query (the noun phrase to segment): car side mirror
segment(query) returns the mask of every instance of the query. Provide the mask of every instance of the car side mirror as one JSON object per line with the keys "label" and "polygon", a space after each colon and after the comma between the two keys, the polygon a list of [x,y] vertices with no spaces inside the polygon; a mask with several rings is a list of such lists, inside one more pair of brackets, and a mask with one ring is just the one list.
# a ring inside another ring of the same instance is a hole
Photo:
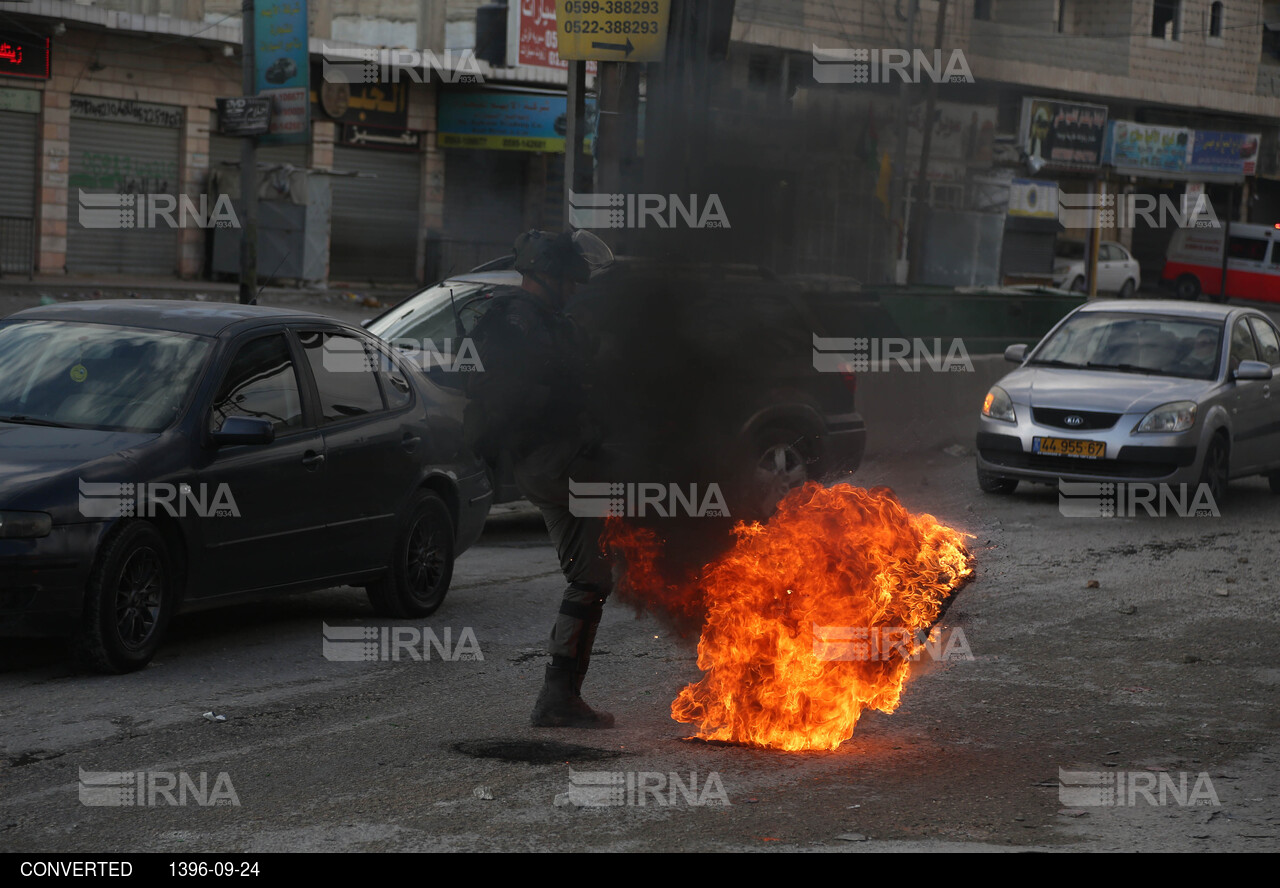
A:
{"label": "car side mirror", "polygon": [[1024,363],[1028,349],[1028,345],[1024,344],[1015,344],[1007,347],[1004,353],[1004,357],[1006,361],[1019,364]]}
{"label": "car side mirror", "polygon": [[1243,360],[1234,373],[1234,378],[1239,381],[1268,380],[1273,379],[1273,370],[1269,364],[1254,360]]}
{"label": "car side mirror", "polygon": [[219,446],[243,444],[256,445],[265,445],[273,442],[275,435],[274,426],[271,420],[258,417],[234,416],[226,418],[219,430],[212,433],[211,437],[214,444]]}

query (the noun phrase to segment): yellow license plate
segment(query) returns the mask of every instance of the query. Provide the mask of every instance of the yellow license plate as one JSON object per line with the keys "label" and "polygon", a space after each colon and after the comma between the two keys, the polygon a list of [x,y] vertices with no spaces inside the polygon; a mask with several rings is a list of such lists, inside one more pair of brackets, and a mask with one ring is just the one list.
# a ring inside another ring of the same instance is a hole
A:
{"label": "yellow license plate", "polygon": [[1100,459],[1105,457],[1106,447],[1105,442],[1074,439],[1068,439],[1045,437],[1035,437],[1033,441],[1033,452],[1037,454],[1065,456],[1092,459]]}

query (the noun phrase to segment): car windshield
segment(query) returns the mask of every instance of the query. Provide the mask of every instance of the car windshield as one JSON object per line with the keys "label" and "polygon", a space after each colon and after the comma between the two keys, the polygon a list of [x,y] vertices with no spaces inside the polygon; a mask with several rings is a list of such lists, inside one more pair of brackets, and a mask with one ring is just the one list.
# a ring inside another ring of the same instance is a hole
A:
{"label": "car windshield", "polygon": [[469,318],[463,310],[466,303],[486,285],[480,283],[460,281],[447,281],[430,288],[410,298],[401,306],[370,323],[367,330],[387,341],[412,340],[420,345],[425,339],[442,348],[444,339],[458,339],[457,322],[453,311],[457,308],[467,330],[474,324],[474,318]]}
{"label": "car windshield", "polygon": [[1215,377],[1219,363],[1223,323],[1187,317],[1111,312],[1079,312],[1070,318],[1039,346],[1030,364],[1087,369],[1102,369],[1209,380]]}
{"label": "car windshield", "polygon": [[0,365],[6,369],[0,377],[0,419],[5,422],[123,431],[158,432],[172,423],[179,414],[210,350],[210,340],[180,333],[119,326],[49,321],[14,321],[0,326]]}
{"label": "car windshield", "polygon": [[1080,260],[1084,258],[1085,252],[1085,244],[1078,241],[1073,241],[1061,240],[1057,242],[1055,252],[1056,256],[1061,259],[1073,260]]}

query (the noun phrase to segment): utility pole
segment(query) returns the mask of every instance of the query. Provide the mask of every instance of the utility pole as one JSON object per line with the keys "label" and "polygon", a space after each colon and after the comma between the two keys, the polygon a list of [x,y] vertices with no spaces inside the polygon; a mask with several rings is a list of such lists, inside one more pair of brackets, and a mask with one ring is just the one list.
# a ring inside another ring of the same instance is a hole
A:
{"label": "utility pole", "polygon": [[[934,124],[939,89],[937,79],[932,79],[928,87],[923,126],[921,152],[916,180],[916,206],[910,216],[911,222],[908,244],[909,270],[909,281],[919,280],[923,255],[922,244],[932,210],[931,202],[924,198],[928,193],[928,167],[931,153]],[[940,0],[936,22],[934,48],[941,51],[944,40],[948,0]]]}
{"label": "utility pole", "polygon": [[569,60],[568,65],[566,145],[565,144],[564,223],[566,229],[573,227],[570,194],[588,192],[592,190],[590,186],[583,188],[583,182],[586,178],[585,159],[582,150],[585,125],[585,86],[586,62],[579,60]]}
{"label": "utility pole", "polygon": [[[239,300],[240,304],[249,304],[256,298],[257,282],[257,219],[256,136],[247,135],[242,137],[240,170],[241,176],[241,206],[242,210],[240,256]],[[254,57],[255,53],[254,0],[242,0],[242,90],[245,97],[253,97],[256,93]]]}
{"label": "utility pole", "polygon": [[[905,282],[899,270],[906,255],[909,219],[911,214],[906,197],[906,176],[908,124],[910,101],[910,85],[904,77],[899,88],[899,111],[897,125],[897,160],[894,164],[890,192],[890,206],[898,215],[898,228],[901,238],[901,245],[894,250],[895,281]],[[919,0],[908,0],[906,52],[912,57],[915,49],[915,32]]]}

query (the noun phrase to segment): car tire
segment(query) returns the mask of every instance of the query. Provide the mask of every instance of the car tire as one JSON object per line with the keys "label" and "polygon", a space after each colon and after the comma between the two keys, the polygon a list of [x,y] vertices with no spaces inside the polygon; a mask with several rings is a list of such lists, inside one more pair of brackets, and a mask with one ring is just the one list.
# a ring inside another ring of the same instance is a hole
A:
{"label": "car tire", "polygon": [[1198,278],[1193,275],[1185,274],[1175,280],[1174,288],[1174,292],[1177,299],[1188,301],[1198,301],[1201,295],[1201,286]]}
{"label": "car tire", "polygon": [[411,501],[397,536],[387,574],[381,579],[367,586],[366,592],[376,614],[381,617],[412,618],[428,616],[436,612],[444,601],[450,586],[456,553],[455,531],[448,507],[440,496],[430,491],[420,491]]}
{"label": "car tire", "polygon": [[162,641],[175,606],[176,576],[165,540],[154,526],[143,520],[121,525],[109,535],[100,550],[88,582],[80,629],[73,639],[73,652],[83,665],[96,672],[122,674],[142,669],[150,662]]}
{"label": "car tire", "polygon": [[789,491],[820,475],[816,466],[813,438],[807,434],[787,427],[769,427],[760,431],[751,439],[748,455],[735,486],[736,497],[731,505],[732,519],[766,521],[775,512],[777,504]]}
{"label": "car tire", "polygon": [[1014,493],[1019,485],[1018,479],[1012,479],[979,470],[977,476],[979,487],[986,494],[1010,495]]}
{"label": "car tire", "polygon": [[1118,298],[1125,299],[1133,298],[1136,292],[1136,282],[1132,279],[1127,279],[1118,293]]}
{"label": "car tire", "polygon": [[1072,292],[1083,293],[1087,293],[1087,284],[1086,279],[1082,276],[1076,276],[1070,283],[1069,288]]}
{"label": "car tire", "polygon": [[1224,434],[1215,434],[1207,447],[1200,474],[1199,483],[1207,486],[1216,507],[1221,508],[1227,497],[1229,478],[1229,444]]}

